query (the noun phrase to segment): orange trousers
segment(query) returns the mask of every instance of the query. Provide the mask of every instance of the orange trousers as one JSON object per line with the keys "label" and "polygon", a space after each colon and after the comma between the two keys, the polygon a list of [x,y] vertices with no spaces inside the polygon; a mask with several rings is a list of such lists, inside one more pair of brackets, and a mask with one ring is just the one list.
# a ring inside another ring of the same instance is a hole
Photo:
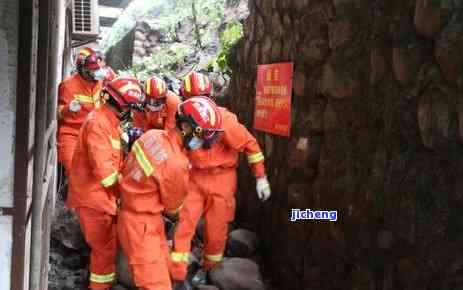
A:
{"label": "orange trousers", "polygon": [[190,177],[190,185],[187,197],[184,204],[180,212],[179,222],[176,228],[174,238],[174,250],[171,256],[172,261],[171,272],[173,279],[180,281],[185,280],[187,275],[187,259],[176,259],[175,255],[182,256],[189,255],[191,248],[191,241],[195,233],[197,223],[203,214],[205,220],[204,237],[203,269],[210,269],[220,262],[225,248],[228,235],[228,224],[234,219],[235,211],[235,195],[237,181],[236,170],[233,168],[226,169],[215,169],[214,171],[198,170],[193,170]]}
{"label": "orange trousers", "polygon": [[80,226],[86,241],[89,245],[91,249],[90,264],[90,283],[89,288],[93,290],[101,290],[110,288],[116,276],[116,258],[117,250],[116,227],[116,216],[115,216],[86,207],[80,207],[75,209],[79,218]]}
{"label": "orange trousers", "polygon": [[141,290],[171,290],[172,286],[169,274],[169,251],[164,230],[164,224],[161,214],[139,213],[125,210],[121,210],[119,214],[117,227],[118,235],[121,247],[128,260],[129,265],[132,272],[134,281],[137,287]]}
{"label": "orange trousers", "polygon": [[66,133],[60,133],[58,136],[58,156],[59,160],[63,165],[65,169],[67,177],[68,176],[71,169],[72,163],[72,159],[74,151],[78,141],[78,135],[74,134]]}

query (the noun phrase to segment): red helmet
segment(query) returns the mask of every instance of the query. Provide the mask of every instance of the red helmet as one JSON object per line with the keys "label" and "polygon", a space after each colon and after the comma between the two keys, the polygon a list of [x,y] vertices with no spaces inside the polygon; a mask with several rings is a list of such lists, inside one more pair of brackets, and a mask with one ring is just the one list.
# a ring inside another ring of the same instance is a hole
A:
{"label": "red helmet", "polygon": [[199,135],[206,140],[213,138],[216,132],[222,131],[222,116],[217,105],[210,99],[205,97],[193,97],[179,104],[177,114],[177,125],[181,130],[181,123],[188,122],[191,126],[195,135]]}
{"label": "red helmet", "polygon": [[186,76],[182,82],[181,88],[180,90],[180,94],[185,97],[204,96],[211,94],[212,87],[209,79],[206,75],[196,72],[192,72]]}
{"label": "red helmet", "polygon": [[102,54],[100,52],[89,47],[83,47],[79,52],[76,58],[76,65],[79,71],[81,69],[92,70],[96,70],[101,68],[105,65]]}
{"label": "red helmet", "polygon": [[166,83],[161,78],[154,76],[152,76],[145,81],[144,87],[144,91],[146,95],[148,103],[151,99],[157,99],[164,98],[167,92],[167,90]]}
{"label": "red helmet", "polygon": [[119,77],[107,83],[104,90],[116,103],[120,108],[139,108],[144,102],[144,97],[138,80],[132,77]]}

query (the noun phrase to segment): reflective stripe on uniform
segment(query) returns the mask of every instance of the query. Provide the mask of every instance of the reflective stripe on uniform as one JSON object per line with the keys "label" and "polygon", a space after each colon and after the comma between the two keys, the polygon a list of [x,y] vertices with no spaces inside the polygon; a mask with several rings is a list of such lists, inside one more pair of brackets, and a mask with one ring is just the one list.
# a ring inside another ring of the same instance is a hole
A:
{"label": "reflective stripe on uniform", "polygon": [[223,256],[223,254],[219,254],[217,255],[205,255],[204,257],[209,260],[215,262],[220,262],[222,260]]}
{"label": "reflective stripe on uniform", "polygon": [[117,182],[118,178],[118,172],[116,171],[107,177],[102,180],[101,183],[104,187],[108,187],[113,185]]}
{"label": "reflective stripe on uniform", "polygon": [[84,95],[74,95],[74,99],[80,102],[89,103],[94,103],[94,101],[92,97]]}
{"label": "reflective stripe on uniform", "polygon": [[120,150],[121,148],[121,144],[120,140],[113,139],[111,136],[109,137],[112,147],[114,148],[112,149]]}
{"label": "reflective stripe on uniform", "polygon": [[154,169],[143,151],[143,150],[137,140],[133,145],[133,149],[138,163],[143,170],[146,176],[148,177],[152,175],[154,171]]}
{"label": "reflective stripe on uniform", "polygon": [[149,80],[146,84],[146,93],[147,95],[151,95],[151,80]]}
{"label": "reflective stripe on uniform", "polygon": [[91,282],[100,283],[106,283],[113,282],[115,278],[116,274],[114,273],[109,274],[105,275],[100,275],[93,273],[91,273],[90,276],[90,280]]}
{"label": "reflective stripe on uniform", "polygon": [[262,152],[258,152],[260,153],[256,153],[254,154],[248,155],[248,163],[256,163],[261,161],[264,160],[264,154],[263,156]]}
{"label": "reflective stripe on uniform", "polygon": [[192,91],[191,90],[190,76],[187,76],[185,79],[185,90],[188,92]]}
{"label": "reflective stripe on uniform", "polygon": [[188,263],[190,255],[190,253],[188,252],[171,252],[171,260],[174,262],[184,262]]}

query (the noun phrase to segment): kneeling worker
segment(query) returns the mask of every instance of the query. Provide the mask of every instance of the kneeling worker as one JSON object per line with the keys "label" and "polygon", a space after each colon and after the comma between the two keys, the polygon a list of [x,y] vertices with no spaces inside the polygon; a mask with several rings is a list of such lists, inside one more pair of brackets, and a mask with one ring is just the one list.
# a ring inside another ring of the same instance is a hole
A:
{"label": "kneeling worker", "polygon": [[189,86],[184,86],[183,90],[189,99],[180,104],[177,117],[177,126],[181,128],[184,139],[184,145],[188,151],[188,157],[192,165],[188,195],[185,202],[185,206],[180,210],[180,218],[174,235],[174,250],[171,254],[172,266],[172,276],[178,282],[186,280],[188,263],[191,247],[191,241],[200,217],[204,215],[205,221],[203,268],[206,272],[222,260],[227,238],[227,224],[233,221],[235,212],[235,195],[237,180],[236,169],[238,165],[240,151],[244,152],[257,181],[257,195],[263,202],[270,197],[270,186],[265,174],[264,157],[256,140],[243,125],[239,123],[236,116],[224,108],[216,106],[214,102],[206,97],[194,97],[198,94],[211,93],[202,89],[197,93],[194,89],[202,87],[194,83],[194,79],[201,79],[201,76],[193,79]]}

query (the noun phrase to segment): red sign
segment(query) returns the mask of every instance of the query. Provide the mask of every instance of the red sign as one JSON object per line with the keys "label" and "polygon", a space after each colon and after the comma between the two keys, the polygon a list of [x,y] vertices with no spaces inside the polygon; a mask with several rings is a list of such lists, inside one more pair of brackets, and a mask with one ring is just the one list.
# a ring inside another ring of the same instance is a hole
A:
{"label": "red sign", "polygon": [[279,63],[263,65],[258,65],[256,85],[256,97],[254,117],[254,128],[266,132],[289,137],[291,124],[291,105],[292,85],[293,63]]}

